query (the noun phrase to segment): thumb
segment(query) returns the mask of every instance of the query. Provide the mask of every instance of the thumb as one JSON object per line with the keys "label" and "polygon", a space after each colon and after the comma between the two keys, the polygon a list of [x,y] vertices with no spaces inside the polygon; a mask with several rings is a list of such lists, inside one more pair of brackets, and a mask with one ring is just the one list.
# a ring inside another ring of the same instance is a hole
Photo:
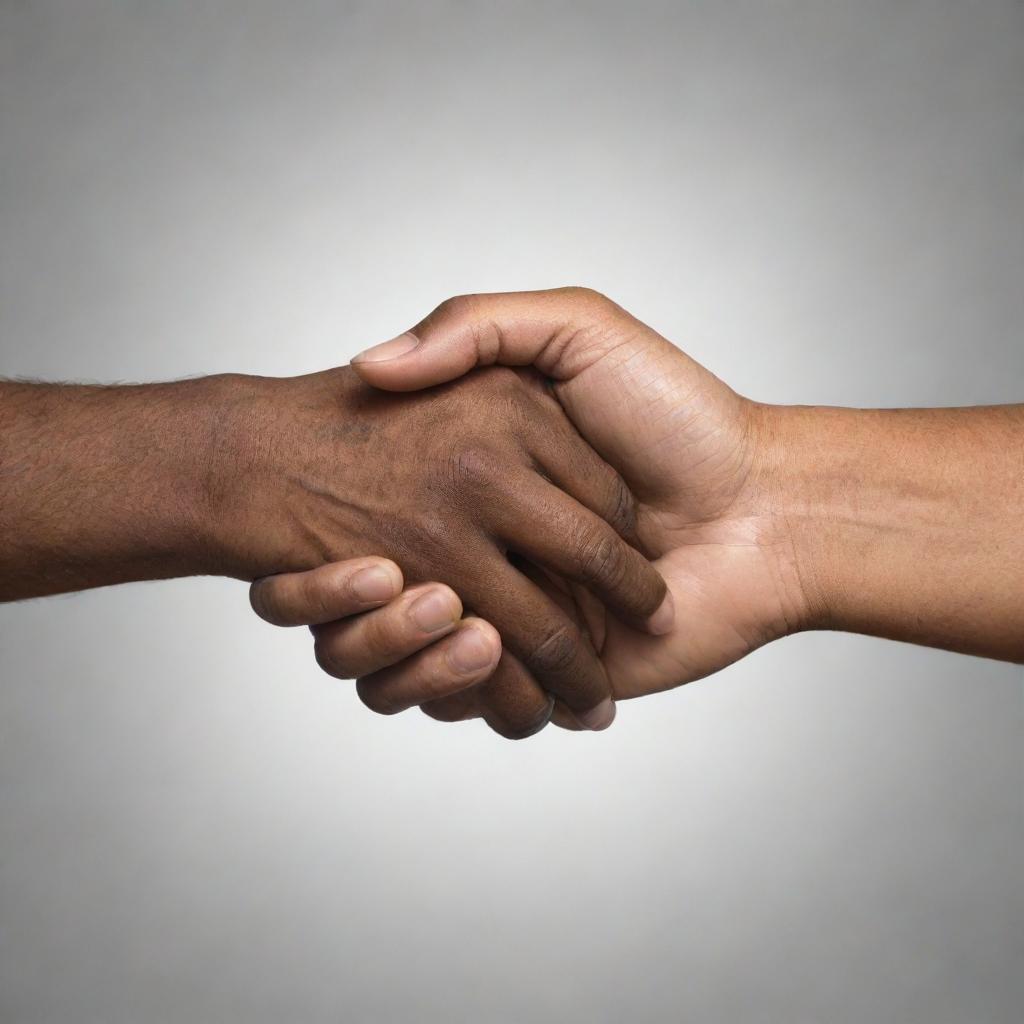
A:
{"label": "thumb", "polygon": [[356,356],[351,366],[367,384],[390,391],[411,391],[453,380],[477,367],[498,364],[515,367],[532,365],[555,383],[554,392],[582,437],[621,474],[636,495],[653,494],[678,474],[682,454],[707,450],[706,440],[734,420],[738,396],[669,341],[601,294],[581,287],[545,291],[465,296],[449,299],[408,332]]}
{"label": "thumb", "polygon": [[447,300],[411,330],[357,355],[352,361],[353,370],[367,383],[392,392],[417,390],[458,378],[476,367],[498,364],[509,366],[533,366],[555,381],[568,381],[640,332],[654,333],[603,295],[580,287],[544,291],[463,296]]}

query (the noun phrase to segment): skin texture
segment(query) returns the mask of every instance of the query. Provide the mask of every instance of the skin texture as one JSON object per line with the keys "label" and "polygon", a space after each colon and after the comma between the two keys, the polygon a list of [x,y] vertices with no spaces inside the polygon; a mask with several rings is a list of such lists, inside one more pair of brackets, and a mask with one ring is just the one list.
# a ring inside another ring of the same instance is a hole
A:
{"label": "skin texture", "polygon": [[359,678],[358,694],[366,705],[381,714],[394,714],[436,696],[452,694],[492,677],[501,655],[501,640],[493,626],[473,617],[462,619],[462,603],[452,589],[441,584],[413,585],[403,590],[403,577],[398,565],[385,559],[363,558],[325,565],[315,570],[269,577],[255,582],[250,590],[253,609],[268,622],[284,626],[308,624],[314,636],[316,660],[326,673],[339,678]]}
{"label": "skin texture", "polygon": [[[542,584],[568,611],[587,623],[618,699],[652,693],[708,675],[776,638],[806,629],[847,630],[1009,660],[1024,661],[1024,406],[923,410],[867,410],[765,406],[743,398],[644,324],[599,294],[581,288],[548,292],[471,296],[447,301],[406,336],[353,361],[359,376],[378,387],[400,391],[435,385],[490,364],[533,365],[554,382],[553,391],[582,436],[619,472],[636,498],[635,529],[641,547],[655,556],[675,604],[676,627],[665,636],[643,635],[574,586],[547,575]],[[486,715],[488,691],[462,688],[439,702],[436,682],[424,696],[425,710],[440,718]]]}
{"label": "skin texture", "polygon": [[[253,398],[266,412],[248,444],[252,498],[225,513],[224,521],[249,523],[240,536],[253,536],[276,510],[287,508],[295,529],[276,531],[284,547],[274,558],[293,566],[316,565],[373,550],[398,562],[409,582],[437,580],[451,585],[470,608],[500,631],[505,652],[489,686],[487,721],[505,736],[532,733],[550,718],[554,695],[590,726],[607,726],[613,716],[608,679],[589,641],[572,618],[508,561],[509,553],[577,580],[637,622],[652,615],[664,600],[664,583],[644,558],[615,534],[633,531],[633,501],[622,481],[579,438],[538,376],[497,368],[465,382],[417,394],[387,396],[367,387],[348,369],[275,384],[270,398]],[[263,562],[242,551],[239,559],[253,575],[265,575]]]}
{"label": "skin texture", "polygon": [[[366,386],[349,367],[286,380],[237,376],[130,389],[0,384],[0,426],[4,444],[0,473],[0,527],[8,540],[0,551],[0,598],[11,599],[136,579],[212,572],[250,580],[285,570],[309,570],[373,550],[402,565],[406,583],[440,580],[489,623],[461,624],[456,632],[480,637],[476,669],[493,667],[486,716],[503,735],[520,736],[545,724],[556,696],[587,727],[605,727],[614,715],[607,675],[584,630],[509,560],[527,561],[582,584],[632,622],[648,623],[664,602],[665,585],[634,545],[634,501],[620,478],[583,442],[537,374],[499,369],[420,394],[389,396]],[[362,690],[388,711],[403,700],[394,670]],[[342,628],[323,628],[319,645],[327,664],[347,649]],[[420,617],[439,629],[454,625],[463,610],[452,602]],[[256,606],[281,610],[283,603],[255,594]],[[503,652],[495,667],[493,627],[501,632]],[[473,645],[458,635],[445,641],[451,650]]]}
{"label": "skin texture", "polygon": [[231,384],[227,378],[214,377],[171,384],[114,387],[0,382],[0,600],[20,599],[130,581],[222,572],[224,568],[208,482],[213,466],[216,415],[229,397]]}

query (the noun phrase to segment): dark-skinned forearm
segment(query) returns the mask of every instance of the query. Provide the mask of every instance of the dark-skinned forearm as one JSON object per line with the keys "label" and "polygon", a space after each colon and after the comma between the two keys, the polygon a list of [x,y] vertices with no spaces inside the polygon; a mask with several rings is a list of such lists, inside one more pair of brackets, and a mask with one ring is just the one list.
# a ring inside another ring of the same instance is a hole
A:
{"label": "dark-skinned forearm", "polygon": [[210,377],[176,383],[112,387],[0,382],[0,600],[11,600],[135,580],[165,578],[223,571],[213,507],[216,496],[216,451],[229,377]]}

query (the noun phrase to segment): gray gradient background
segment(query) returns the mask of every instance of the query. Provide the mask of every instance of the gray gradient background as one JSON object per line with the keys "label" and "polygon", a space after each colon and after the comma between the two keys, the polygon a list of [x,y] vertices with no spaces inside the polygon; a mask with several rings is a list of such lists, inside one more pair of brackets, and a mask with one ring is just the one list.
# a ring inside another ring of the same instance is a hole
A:
{"label": "gray gradient background", "polygon": [[[242,584],[211,580],[137,586],[0,608],[0,1021],[86,1024],[258,1022],[1019,1022],[1024,1011],[1023,673],[1015,667],[842,635],[803,636],[770,647],[709,681],[625,707],[610,734],[580,737],[551,730],[526,744],[506,744],[479,727],[370,716],[347,685],[318,675],[304,633],[274,630],[254,620]],[[879,405],[1002,402],[1024,399],[1024,7],[1020,3],[356,4],[0,2],[0,374],[107,380],[169,378],[227,369],[289,375],[343,362],[365,345],[395,335],[451,293],[582,283],[607,291],[747,394],[766,401]]]}

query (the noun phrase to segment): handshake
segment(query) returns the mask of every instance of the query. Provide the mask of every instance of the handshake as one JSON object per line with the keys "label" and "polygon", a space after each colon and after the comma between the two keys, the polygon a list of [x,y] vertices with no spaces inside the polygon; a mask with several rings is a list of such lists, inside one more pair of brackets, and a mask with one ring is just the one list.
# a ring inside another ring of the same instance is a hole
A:
{"label": "handshake", "polygon": [[1023,407],[885,411],[767,406],[744,399],[650,328],[598,293],[577,288],[449,299],[409,332],[359,355],[351,366],[287,380],[228,375],[170,384],[106,388],[11,383],[0,385],[0,600],[135,580],[214,573],[252,581],[252,607],[269,623],[312,626],[318,663],[331,675],[355,679],[364,704],[387,715],[416,705],[445,722],[480,716],[503,737],[525,738],[552,722],[569,729],[603,729],[613,722],[616,701],[664,690],[711,674],[773,639],[811,628],[843,629],[1015,660],[1024,657],[1021,592]]}
{"label": "handshake", "polygon": [[271,386],[271,428],[246,448],[280,453],[251,480],[251,494],[224,515],[248,537],[283,506],[289,513],[273,563],[252,566],[240,551],[239,573],[261,574],[269,566],[325,564],[306,572],[264,577],[251,586],[252,605],[268,622],[312,625],[318,662],[330,675],[357,679],[360,698],[373,710],[389,714],[415,705],[445,721],[481,716],[504,737],[527,737],[552,720],[568,728],[603,729],[613,722],[616,700],[661,690],[708,674],[807,620],[811,610],[787,523],[771,505],[766,485],[775,441],[765,435],[762,413],[647,327],[602,296],[579,288],[542,293],[467,297],[448,301],[412,330],[357,357],[349,368]]}

